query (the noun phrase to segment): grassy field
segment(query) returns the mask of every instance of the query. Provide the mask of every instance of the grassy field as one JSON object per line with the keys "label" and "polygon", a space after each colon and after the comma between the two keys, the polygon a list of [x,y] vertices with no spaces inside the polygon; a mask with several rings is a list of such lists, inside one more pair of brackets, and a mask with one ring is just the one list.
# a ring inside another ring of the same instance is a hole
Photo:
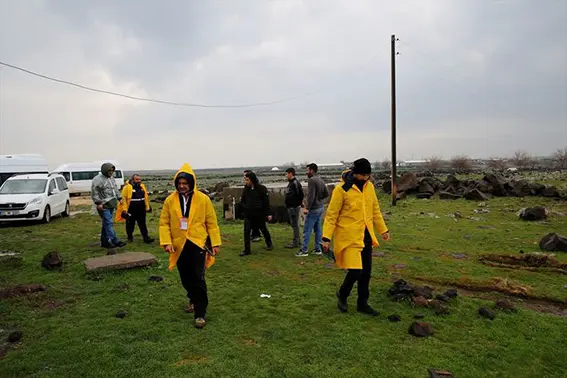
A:
{"label": "grassy field", "polygon": [[[0,249],[22,253],[23,266],[0,265],[0,290],[17,284],[40,283],[48,286],[48,291],[0,301],[0,330],[21,329],[24,338],[0,361],[0,377],[155,377],[159,376],[238,377],[427,377],[427,368],[449,369],[457,377],[564,377],[567,369],[566,319],[567,276],[554,272],[505,269],[481,264],[477,258],[487,253],[518,255],[538,250],[537,242],[548,232],[567,233],[567,203],[539,198],[500,198],[487,201],[485,214],[474,213],[479,204],[462,200],[449,202],[408,199],[392,209],[384,196],[381,203],[394,239],[374,251],[384,253],[374,257],[370,304],[382,313],[377,319],[354,312],[355,297],[348,315],[337,312],[335,292],[345,274],[322,257],[297,258],[282,246],[289,241],[291,230],[284,225],[270,225],[276,248],[271,253],[254,243],[252,256],[238,257],[243,245],[242,223],[220,221],[224,242],[218,262],[207,272],[210,300],[207,327],[203,330],[194,329],[191,315],[183,313],[185,298],[177,272],[167,272],[167,257],[157,245],[144,245],[139,238],[124,250],[152,252],[160,261],[154,267],[87,276],[81,261],[106,254],[97,245],[100,221],[86,212],[67,219],[56,218],[50,224],[0,227]],[[399,277],[413,283],[427,283],[439,290],[456,286],[468,286],[449,305],[450,315],[436,317],[431,309],[413,308],[406,302],[392,302],[387,296],[388,287]],[[518,313],[498,312],[493,322],[477,315],[479,306],[493,307],[494,298],[509,297],[518,305]],[[519,207],[545,205],[551,212],[547,221],[527,224],[516,217]],[[437,332],[430,338],[415,338],[407,333],[415,313],[422,313]],[[58,250],[64,258],[63,271],[46,271],[40,266],[43,255]],[[490,287],[504,291],[525,290],[533,300],[489,291]],[[156,237],[159,208],[156,204],[148,220],[152,233]],[[391,324],[385,317],[398,313],[403,321]],[[164,282],[148,282],[150,275],[164,276]],[[120,309],[129,312],[123,320],[114,316]],[[558,252],[556,258],[565,264],[567,254]],[[456,220],[449,215],[459,211],[462,218]],[[125,237],[123,225],[117,227],[120,237]],[[271,294],[271,298],[259,298],[262,293]]]}

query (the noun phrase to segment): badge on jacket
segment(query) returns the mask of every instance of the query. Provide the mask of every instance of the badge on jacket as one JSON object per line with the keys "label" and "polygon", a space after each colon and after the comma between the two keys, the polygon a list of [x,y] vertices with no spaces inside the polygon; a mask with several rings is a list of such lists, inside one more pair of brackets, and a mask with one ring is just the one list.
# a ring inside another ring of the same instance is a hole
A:
{"label": "badge on jacket", "polygon": [[184,217],[181,217],[180,220],[180,229],[183,230],[187,230],[188,228],[188,219]]}

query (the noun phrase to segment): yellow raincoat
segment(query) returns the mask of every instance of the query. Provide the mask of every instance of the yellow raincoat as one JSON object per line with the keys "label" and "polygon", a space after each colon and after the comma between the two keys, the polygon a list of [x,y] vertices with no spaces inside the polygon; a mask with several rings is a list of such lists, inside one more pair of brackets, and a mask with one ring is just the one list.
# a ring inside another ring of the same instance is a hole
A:
{"label": "yellow raincoat", "polygon": [[361,251],[364,247],[364,232],[367,227],[372,239],[372,247],[380,246],[374,231],[376,229],[380,235],[388,231],[380,210],[379,204],[373,184],[367,181],[364,186],[362,193],[354,183],[351,171],[345,171],[342,177],[341,184],[337,185],[333,191],[332,196],[326,214],[323,227],[323,238],[333,240],[335,257],[337,266],[344,269],[362,269]]}
{"label": "yellow raincoat", "polygon": [[[167,197],[163,205],[160,218],[159,233],[161,246],[172,245],[175,253],[171,253],[169,257],[169,270],[171,271],[176,265],[187,239],[199,247],[204,248],[208,237],[210,237],[211,245],[215,247],[221,245],[221,236],[214,207],[209,197],[197,189],[197,182],[195,174],[189,164],[185,163],[180,170],[176,173],[175,178],[182,172],[192,175],[195,180],[195,186],[191,201],[187,224],[187,230],[182,230],[181,225],[182,211],[178,192],[176,191]],[[207,253],[205,265],[208,268],[214,264],[215,258]]]}
{"label": "yellow raincoat", "polygon": [[[122,216],[122,212],[128,212],[129,207],[131,202],[133,191],[133,187],[127,180],[122,190],[122,200],[117,207],[115,218],[115,222],[122,222],[126,220]],[[150,204],[148,192],[144,184],[141,182],[141,188],[145,194],[145,203],[146,211],[150,210]]]}

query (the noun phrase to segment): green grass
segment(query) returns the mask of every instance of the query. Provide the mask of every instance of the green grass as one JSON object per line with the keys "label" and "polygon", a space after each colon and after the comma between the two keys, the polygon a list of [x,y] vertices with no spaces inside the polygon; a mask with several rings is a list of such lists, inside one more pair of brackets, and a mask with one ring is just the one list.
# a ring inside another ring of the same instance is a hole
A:
{"label": "green grass", "polygon": [[[158,246],[146,246],[139,240],[125,250],[152,252],[159,258],[158,266],[87,277],[81,262],[88,257],[104,255],[105,251],[90,244],[98,242],[99,218],[84,213],[70,219],[54,219],[51,224],[0,228],[0,249],[23,253],[23,265],[18,268],[0,266],[0,289],[21,283],[41,283],[50,287],[46,292],[0,301],[0,329],[22,329],[23,341],[0,362],[0,377],[121,377],[188,376],[211,377],[320,377],[426,377],[427,368],[449,369],[458,377],[563,377],[567,368],[566,318],[534,311],[521,305],[515,314],[498,313],[494,322],[477,317],[479,306],[493,306],[489,301],[461,295],[450,305],[451,315],[439,317],[427,309],[413,309],[406,303],[390,302],[386,294],[391,282],[401,276],[412,283],[417,277],[451,281],[465,278],[482,284],[498,277],[529,287],[534,295],[561,301],[567,296],[565,275],[504,269],[481,265],[476,258],[487,253],[518,254],[519,250],[538,251],[537,241],[549,231],[567,233],[567,217],[552,213],[545,223],[529,223],[518,220],[515,214],[520,207],[539,204],[557,212],[567,212],[567,203],[538,198],[487,200],[488,214],[474,214],[477,203],[460,200],[452,202],[407,199],[391,209],[385,196],[382,200],[382,211],[392,213],[387,221],[394,240],[380,246],[386,257],[374,257],[370,304],[383,313],[379,318],[368,318],[353,311],[355,299],[351,298],[351,312],[338,314],[334,294],[344,275],[323,257],[296,258],[281,246],[289,241],[291,230],[284,225],[270,225],[276,247],[271,253],[254,243],[252,255],[242,259],[238,255],[242,248],[242,223],[220,222],[225,243],[217,263],[207,272],[210,300],[207,328],[194,330],[191,316],[182,311],[185,300],[177,271],[167,272],[167,257]],[[424,313],[436,332],[431,338],[419,339],[407,334],[414,313]],[[63,272],[45,271],[40,265],[43,254],[56,250],[62,254],[65,264]],[[148,218],[152,234],[157,235],[158,207]],[[402,316],[402,323],[389,323],[385,316],[396,313]],[[164,275],[164,282],[148,282],[149,275]],[[456,221],[446,215],[459,211],[464,218]],[[452,253],[467,253],[465,260],[453,259]],[[121,309],[129,312],[122,320],[114,316]],[[557,253],[556,259],[566,262],[567,254]],[[405,264],[405,269],[392,269],[394,264]],[[270,299],[259,298],[262,293],[273,295]],[[116,228],[124,238],[123,224]],[[469,216],[482,218],[478,221],[465,218]]]}

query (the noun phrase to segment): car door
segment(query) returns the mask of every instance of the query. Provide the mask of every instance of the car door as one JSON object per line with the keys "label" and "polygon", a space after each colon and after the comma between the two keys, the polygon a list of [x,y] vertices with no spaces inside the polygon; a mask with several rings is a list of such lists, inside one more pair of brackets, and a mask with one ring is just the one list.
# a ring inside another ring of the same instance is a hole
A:
{"label": "car door", "polygon": [[47,196],[47,201],[50,207],[51,215],[55,215],[59,213],[58,192],[55,180],[53,178],[49,180]]}
{"label": "car door", "polygon": [[61,212],[65,211],[66,205],[68,198],[68,187],[64,178],[60,177],[56,178],[57,185],[59,192],[58,196],[60,196]]}

